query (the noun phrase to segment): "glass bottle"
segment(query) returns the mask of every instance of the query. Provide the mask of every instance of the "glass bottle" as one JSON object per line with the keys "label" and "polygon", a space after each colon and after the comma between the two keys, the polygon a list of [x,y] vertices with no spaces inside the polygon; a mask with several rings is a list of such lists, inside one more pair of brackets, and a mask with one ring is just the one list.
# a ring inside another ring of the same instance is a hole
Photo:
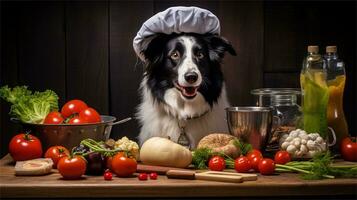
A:
{"label": "glass bottle", "polygon": [[336,144],[333,149],[337,152],[340,143],[343,138],[348,136],[348,127],[343,110],[343,96],[346,78],[344,62],[338,58],[337,51],[337,46],[326,46],[326,54],[324,57],[326,61],[327,69],[327,82],[329,93],[329,99],[327,111],[327,116],[328,126],[334,129],[336,136]]}
{"label": "glass bottle", "polygon": [[270,138],[269,139],[266,150],[268,152],[274,152],[279,150],[279,141],[282,135],[290,133],[293,130],[300,128],[301,118],[301,107],[299,106],[299,102],[301,93],[300,89],[296,88],[259,88],[251,91],[251,94],[255,95],[256,105],[262,107],[271,107],[273,110],[273,126]]}
{"label": "glass bottle", "polygon": [[329,97],[329,92],[327,84],[327,76],[326,63],[322,56],[317,52],[319,51],[318,46],[308,46],[308,54],[304,60],[303,65],[300,76],[300,81],[302,92],[302,96],[303,126],[304,130],[309,133],[318,133],[324,138],[326,138],[327,134],[328,127],[327,122],[327,108]]}

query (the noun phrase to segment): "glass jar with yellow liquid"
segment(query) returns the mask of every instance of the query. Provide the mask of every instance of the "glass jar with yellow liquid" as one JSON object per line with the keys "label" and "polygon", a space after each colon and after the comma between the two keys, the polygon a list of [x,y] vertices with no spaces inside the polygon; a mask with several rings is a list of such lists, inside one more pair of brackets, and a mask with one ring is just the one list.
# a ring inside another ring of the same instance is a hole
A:
{"label": "glass jar with yellow liquid", "polygon": [[327,110],[327,116],[328,126],[332,127],[336,134],[336,144],[333,149],[337,153],[339,145],[343,138],[348,136],[348,127],[343,110],[343,96],[346,78],[344,62],[338,58],[337,51],[337,46],[326,46],[326,55],[323,55],[326,61],[327,73],[327,83],[329,94],[329,98]]}
{"label": "glass jar with yellow liquid", "polygon": [[319,49],[318,46],[308,46],[308,54],[303,62],[303,67],[301,71],[300,77],[300,81],[302,92],[302,100],[303,122],[303,129],[308,133],[319,133],[323,138],[327,138],[328,131],[327,114],[327,109],[329,98],[329,91],[327,83],[327,74],[326,63],[322,56],[318,53]]}

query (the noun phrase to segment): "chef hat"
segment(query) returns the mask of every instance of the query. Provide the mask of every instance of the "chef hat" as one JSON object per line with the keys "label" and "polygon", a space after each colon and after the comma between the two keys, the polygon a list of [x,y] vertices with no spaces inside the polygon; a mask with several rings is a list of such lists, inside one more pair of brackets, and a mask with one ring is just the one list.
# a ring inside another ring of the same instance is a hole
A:
{"label": "chef hat", "polygon": [[133,46],[136,53],[142,61],[146,61],[144,55],[142,54],[144,41],[149,39],[159,33],[169,34],[176,33],[195,33],[202,34],[209,33],[219,35],[220,33],[220,23],[217,17],[212,13],[208,10],[196,7],[185,7],[179,6],[177,7],[171,7],[163,11],[156,14],[147,20],[141,27],[133,41]]}

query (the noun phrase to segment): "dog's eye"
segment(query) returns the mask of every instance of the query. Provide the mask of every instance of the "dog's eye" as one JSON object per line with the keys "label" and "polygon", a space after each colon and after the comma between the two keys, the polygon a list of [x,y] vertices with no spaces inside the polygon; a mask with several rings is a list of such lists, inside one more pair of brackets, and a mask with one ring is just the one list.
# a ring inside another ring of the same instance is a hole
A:
{"label": "dog's eye", "polygon": [[180,55],[178,51],[175,51],[170,55],[171,59],[176,60],[180,58]]}
{"label": "dog's eye", "polygon": [[196,54],[197,58],[202,59],[204,56],[202,52],[197,52],[197,56]]}

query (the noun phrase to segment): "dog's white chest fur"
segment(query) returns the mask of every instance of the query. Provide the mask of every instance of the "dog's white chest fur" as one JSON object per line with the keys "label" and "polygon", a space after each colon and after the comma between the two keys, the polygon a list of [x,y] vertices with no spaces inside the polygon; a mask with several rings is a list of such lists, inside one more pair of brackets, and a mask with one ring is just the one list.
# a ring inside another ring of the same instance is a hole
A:
{"label": "dog's white chest fur", "polygon": [[[227,132],[227,125],[225,119],[225,108],[229,106],[226,95],[226,91],[224,85],[222,88],[221,94],[217,102],[211,108],[199,92],[193,100],[187,101],[182,98],[180,92],[173,88],[167,90],[164,97],[166,104],[161,103],[154,99],[146,83],[147,79],[145,77],[141,84],[142,102],[139,107],[137,117],[140,121],[141,126],[141,131],[139,135],[139,141],[140,145],[146,140],[151,137],[157,136],[164,137],[170,137],[172,141],[177,142],[181,132],[179,125],[179,119],[184,125],[186,135],[190,141],[192,147],[196,147],[201,138],[213,132]],[[194,119],[184,120],[201,114],[202,116]]]}

